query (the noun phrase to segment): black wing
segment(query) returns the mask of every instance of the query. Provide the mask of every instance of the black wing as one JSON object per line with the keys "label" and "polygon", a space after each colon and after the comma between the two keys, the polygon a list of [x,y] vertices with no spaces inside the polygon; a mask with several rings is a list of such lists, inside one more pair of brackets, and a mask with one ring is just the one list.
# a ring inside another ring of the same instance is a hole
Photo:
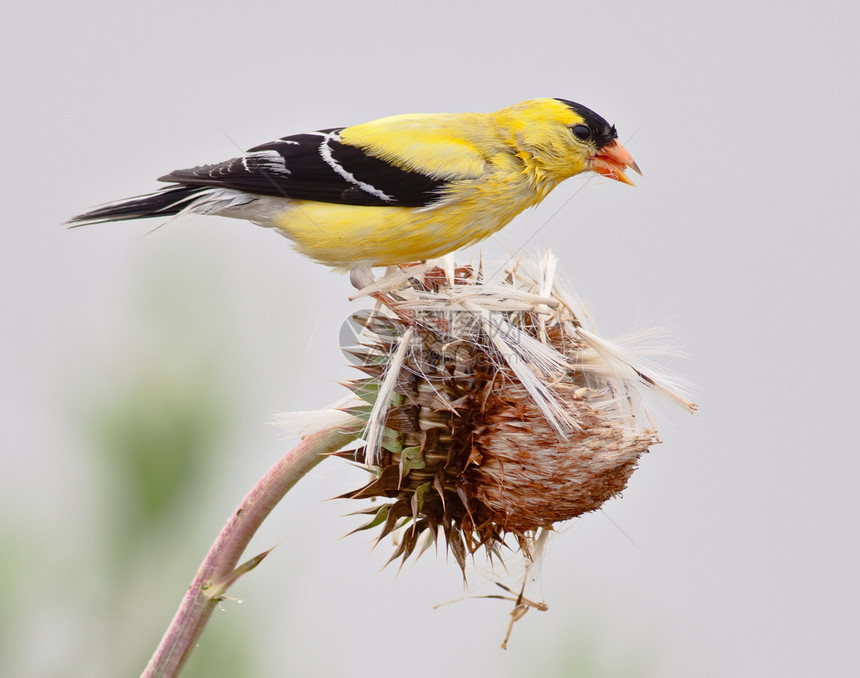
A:
{"label": "black wing", "polygon": [[290,136],[249,149],[243,156],[222,163],[174,171],[158,180],[191,186],[206,186],[230,188],[251,193],[344,204],[376,206],[424,206],[438,199],[446,181],[399,168],[340,141],[339,133],[342,128]]}

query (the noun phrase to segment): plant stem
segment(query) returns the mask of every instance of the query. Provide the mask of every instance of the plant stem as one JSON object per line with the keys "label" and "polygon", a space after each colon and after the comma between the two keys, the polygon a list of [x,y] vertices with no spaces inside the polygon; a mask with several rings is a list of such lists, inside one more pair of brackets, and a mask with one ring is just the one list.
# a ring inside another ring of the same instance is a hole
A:
{"label": "plant stem", "polygon": [[[173,678],[178,674],[197,642],[224,592],[243,573],[236,570],[237,563],[252,537],[270,512],[290,489],[309,471],[329,454],[336,451],[355,438],[356,434],[347,432],[339,428],[331,428],[309,435],[280,459],[256,484],[228,520],[200,567],[171,623],[143,673],[141,678]],[[255,563],[243,565],[239,570],[248,571],[260,560],[259,556]]]}

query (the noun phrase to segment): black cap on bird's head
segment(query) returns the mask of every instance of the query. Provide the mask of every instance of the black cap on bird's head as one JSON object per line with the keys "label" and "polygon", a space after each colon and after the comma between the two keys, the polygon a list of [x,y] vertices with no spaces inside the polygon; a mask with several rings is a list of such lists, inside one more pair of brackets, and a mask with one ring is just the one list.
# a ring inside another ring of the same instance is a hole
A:
{"label": "black cap on bird's head", "polygon": [[592,141],[599,151],[588,159],[591,170],[606,177],[632,185],[634,184],[623,171],[627,168],[631,168],[639,174],[642,174],[629,152],[617,141],[617,132],[616,128],[599,115],[590,109],[578,103],[559,98],[555,99],[566,105],[583,120],[583,124],[574,125],[571,129],[574,135],[582,141]]}
{"label": "black cap on bird's head", "polygon": [[591,138],[599,149],[618,137],[615,126],[610,124],[601,116],[590,109],[578,103],[563,99],[557,97],[557,100],[566,105],[575,113],[580,116],[591,131]]}

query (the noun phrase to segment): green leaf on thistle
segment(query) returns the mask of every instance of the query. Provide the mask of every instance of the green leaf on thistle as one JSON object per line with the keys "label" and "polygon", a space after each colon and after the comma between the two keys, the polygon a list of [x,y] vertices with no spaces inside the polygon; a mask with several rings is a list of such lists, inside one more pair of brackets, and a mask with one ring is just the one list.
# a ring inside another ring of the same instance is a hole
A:
{"label": "green leaf on thistle", "polygon": [[402,479],[406,477],[412,469],[423,469],[426,465],[421,446],[404,447],[401,452],[400,465],[400,478]]}

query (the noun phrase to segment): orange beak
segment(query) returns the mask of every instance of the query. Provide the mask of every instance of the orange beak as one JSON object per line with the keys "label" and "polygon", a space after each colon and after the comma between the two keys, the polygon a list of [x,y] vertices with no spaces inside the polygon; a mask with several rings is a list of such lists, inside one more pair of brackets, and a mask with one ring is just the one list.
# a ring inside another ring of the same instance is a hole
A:
{"label": "orange beak", "polygon": [[629,167],[641,176],[642,173],[630,154],[616,139],[605,145],[594,155],[589,158],[590,169],[599,174],[632,186],[635,185],[623,171]]}

